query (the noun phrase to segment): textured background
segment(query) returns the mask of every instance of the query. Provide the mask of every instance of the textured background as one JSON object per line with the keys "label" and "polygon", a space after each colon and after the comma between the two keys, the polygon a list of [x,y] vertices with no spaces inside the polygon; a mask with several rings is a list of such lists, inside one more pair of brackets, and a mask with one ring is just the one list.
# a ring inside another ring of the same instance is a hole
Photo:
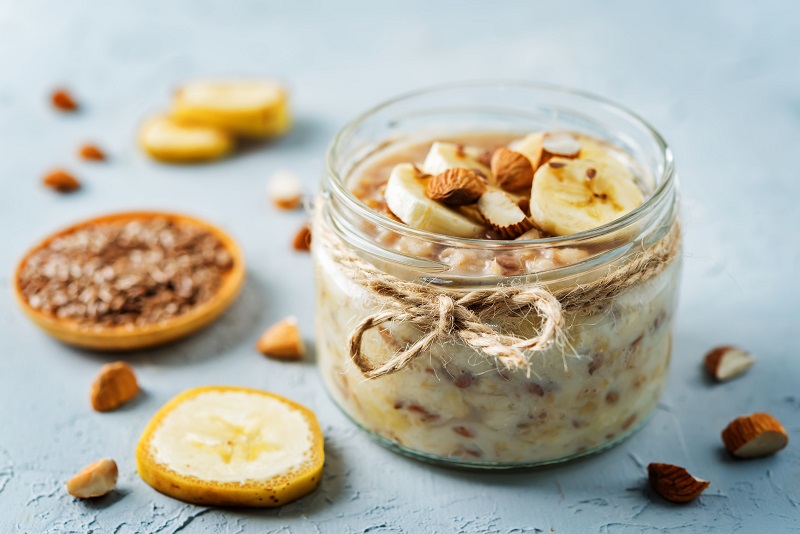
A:
{"label": "textured background", "polygon": [[[116,2],[0,0],[0,431],[0,532],[452,532],[800,532],[800,396],[798,242],[800,182],[794,156],[800,131],[799,10],[788,2],[565,2],[377,2],[157,1]],[[669,388],[649,426],[607,454],[565,466],[531,473],[472,473],[435,468],[401,458],[375,445],[345,420],[326,398],[312,361],[285,365],[264,359],[251,348],[263,326],[287,314],[297,314],[309,340],[314,326],[310,258],[290,252],[288,243],[303,214],[278,214],[265,202],[266,177],[281,167],[300,173],[311,192],[320,176],[326,143],[347,119],[383,99],[421,85],[472,78],[516,78],[565,84],[600,93],[635,109],[655,125],[673,145],[683,185],[686,239],[685,270]],[[219,223],[239,239],[250,265],[246,293],[217,324],[191,339],[163,349],[129,355],[146,393],[115,414],[94,414],[86,396],[97,367],[115,356],[74,350],[50,340],[25,319],[12,302],[9,275],[25,248],[54,229],[80,218],[121,208],[166,208],[194,213]],[[212,510],[187,505],[155,493],[136,476],[132,451],[142,427],[158,407],[183,389],[215,382],[266,388],[314,408],[325,430],[328,459],[323,484],[313,495],[280,509],[260,511]],[[163,106],[172,87],[187,77],[250,73],[283,79],[291,86],[298,125],[287,138],[212,166],[170,167],[148,161],[132,141],[140,119]],[[720,447],[719,431],[736,415],[762,410],[772,412],[788,427],[793,444],[774,458],[733,463]],[[650,461],[675,462],[713,483],[699,501],[680,507],[665,503],[646,489],[643,466]],[[736,343],[753,351],[760,359],[746,378],[715,387],[705,380],[698,365],[705,350],[718,343]],[[77,502],[62,487],[75,470],[103,455],[117,459],[121,472],[118,491],[96,502]],[[85,182],[85,190],[66,198],[54,194],[38,184],[44,171],[63,164]],[[46,96],[57,83],[70,86],[85,107],[78,115],[64,116],[49,109]],[[77,162],[76,145],[94,139],[111,153],[107,165]]]}

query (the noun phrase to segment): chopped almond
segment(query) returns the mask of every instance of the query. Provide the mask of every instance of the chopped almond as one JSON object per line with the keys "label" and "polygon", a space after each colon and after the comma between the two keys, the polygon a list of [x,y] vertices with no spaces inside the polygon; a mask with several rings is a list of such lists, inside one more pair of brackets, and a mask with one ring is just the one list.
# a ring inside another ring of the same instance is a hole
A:
{"label": "chopped almond", "polygon": [[686,469],[678,466],[662,463],[652,463],[648,465],[648,475],[650,483],[654,490],[661,496],[670,501],[678,503],[685,503],[693,500],[699,496],[710,484],[710,482],[697,478],[688,473]]}
{"label": "chopped almond", "polygon": [[91,395],[91,402],[94,409],[98,411],[110,411],[133,399],[140,390],[134,371],[127,363],[120,361],[105,365],[101,369],[92,386]]}
{"label": "chopped almond", "polygon": [[296,317],[288,317],[272,326],[262,334],[257,343],[257,350],[265,355],[280,359],[301,359],[305,353],[305,347],[297,325]]}
{"label": "chopped almond", "polygon": [[581,149],[581,145],[579,140],[570,133],[548,133],[543,136],[542,141],[542,152],[539,163],[543,165],[550,159],[554,157],[570,158],[578,158]]}
{"label": "chopped almond", "polygon": [[100,497],[112,491],[116,486],[118,475],[118,470],[117,465],[113,459],[102,459],[83,468],[67,482],[66,486],[68,493],[80,499]]}
{"label": "chopped almond", "polygon": [[704,363],[706,369],[713,378],[719,382],[730,380],[745,373],[753,364],[755,360],[752,355],[742,350],[732,346],[723,346],[714,349],[705,356]]}
{"label": "chopped almond", "polygon": [[62,193],[67,193],[75,191],[80,188],[81,184],[75,177],[63,170],[55,170],[46,175],[43,180],[43,184],[48,187]]}
{"label": "chopped almond", "polygon": [[786,447],[788,443],[788,434],[780,422],[768,413],[756,413],[737,418],[726,427],[722,433],[722,439],[728,452],[734,456],[742,458],[762,457],[773,454]]}

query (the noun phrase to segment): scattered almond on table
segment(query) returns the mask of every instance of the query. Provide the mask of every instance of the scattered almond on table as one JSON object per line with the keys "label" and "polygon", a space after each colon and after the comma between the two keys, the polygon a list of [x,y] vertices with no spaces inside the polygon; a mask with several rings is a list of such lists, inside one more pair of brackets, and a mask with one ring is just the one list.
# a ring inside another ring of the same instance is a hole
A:
{"label": "scattered almond on table", "polygon": [[740,417],[731,422],[722,432],[723,443],[730,454],[739,458],[753,458],[771,455],[786,447],[789,439],[785,429],[778,420],[768,413],[755,413]]}
{"label": "scattered almond on table", "polygon": [[65,89],[56,89],[51,96],[51,101],[54,107],[62,111],[68,112],[77,111],[78,106],[75,100],[69,92]]}
{"label": "scattered almond on table", "polygon": [[61,193],[69,193],[78,190],[81,186],[80,182],[75,177],[63,170],[58,169],[47,174],[43,179],[43,184],[52,189]]}
{"label": "scattered almond on table", "polygon": [[292,317],[288,317],[273,325],[262,334],[257,343],[257,348],[262,354],[276,358],[281,359],[293,360],[302,358],[305,353],[305,347],[298,327],[296,318]]}
{"label": "scattered almond on table", "polygon": [[300,228],[300,229],[295,235],[293,241],[292,246],[295,251],[304,252],[310,251],[311,242],[312,236],[309,224],[307,223]]}
{"label": "scattered almond on table", "polygon": [[75,497],[83,499],[100,497],[109,493],[116,487],[118,472],[117,464],[111,459],[102,459],[83,468],[66,483],[67,492]]}
{"label": "scattered almond on table", "polygon": [[755,363],[755,358],[750,354],[736,347],[730,346],[718,347],[707,353],[704,359],[704,365],[709,374],[717,381],[721,382],[733,379],[745,373]]}
{"label": "scattered almond on table", "polygon": [[677,503],[686,503],[695,499],[709,486],[710,482],[691,476],[685,468],[665,463],[649,463],[648,468],[648,476],[651,487],[664,499]]}
{"label": "scattered almond on table", "polygon": [[79,151],[79,155],[82,159],[86,160],[99,161],[104,161],[106,158],[105,154],[100,148],[95,145],[91,144],[87,144],[80,147]]}
{"label": "scattered almond on table", "polygon": [[140,390],[134,371],[127,363],[119,361],[103,366],[92,384],[91,395],[91,402],[94,409],[101,412],[113,410],[136,397]]}
{"label": "scattered almond on table", "polygon": [[269,180],[267,187],[268,196],[274,205],[280,209],[287,210],[294,210],[301,206],[303,195],[302,185],[297,175],[289,171],[281,170],[273,174]]}

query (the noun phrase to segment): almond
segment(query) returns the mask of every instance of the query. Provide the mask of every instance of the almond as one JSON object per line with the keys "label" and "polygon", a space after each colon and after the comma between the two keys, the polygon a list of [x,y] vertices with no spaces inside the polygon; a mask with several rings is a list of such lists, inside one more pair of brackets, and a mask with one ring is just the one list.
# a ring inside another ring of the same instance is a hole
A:
{"label": "almond", "polygon": [[296,318],[292,317],[288,317],[272,326],[262,334],[257,343],[257,350],[265,355],[281,359],[300,359],[305,353],[305,349],[303,341],[298,328]]}
{"label": "almond", "polygon": [[744,373],[752,366],[755,361],[752,355],[742,350],[732,346],[722,346],[714,349],[705,356],[704,363],[706,369],[711,376],[716,380],[721,382],[732,379]]}
{"label": "almond", "polygon": [[106,159],[104,152],[99,148],[94,145],[88,144],[81,147],[79,151],[80,157],[86,160],[102,161]]}
{"label": "almond", "polygon": [[268,194],[274,205],[280,209],[289,210],[293,210],[299,207],[302,202],[302,185],[299,179],[294,173],[287,171],[277,171],[271,178],[268,185]]}
{"label": "almond", "polygon": [[581,145],[578,139],[570,134],[557,132],[555,133],[548,133],[543,136],[542,143],[542,152],[539,162],[540,166],[544,164],[553,157],[574,158],[578,157],[581,149]]}
{"label": "almond", "polygon": [[296,234],[294,238],[292,246],[295,251],[306,252],[310,251],[311,239],[311,231],[309,225],[305,224]]}
{"label": "almond", "polygon": [[124,362],[119,361],[103,366],[92,385],[91,394],[91,401],[93,408],[97,411],[110,411],[131,400],[137,395],[140,390],[136,377],[131,367]]}
{"label": "almond", "polygon": [[488,191],[481,196],[477,204],[478,209],[483,217],[492,229],[498,233],[502,239],[514,239],[532,228],[532,223],[511,197],[501,191]]}
{"label": "almond", "polygon": [[788,434],[780,422],[768,413],[755,413],[746,416],[740,417],[731,422],[722,432],[722,439],[728,452],[734,456],[742,458],[762,457],[773,454],[787,446],[788,442]]}
{"label": "almond", "polygon": [[491,168],[495,183],[504,190],[515,192],[525,191],[530,189],[533,181],[534,173],[533,167],[529,159],[524,155],[501,146],[494,153],[491,160]]}
{"label": "almond", "polygon": [[44,176],[43,184],[48,187],[62,193],[67,193],[72,192],[80,188],[80,182],[75,177],[63,170],[56,170]]}
{"label": "almond", "polygon": [[519,258],[511,256],[499,256],[494,259],[490,265],[490,270],[495,274],[501,276],[510,276],[522,274],[525,270],[525,263]]}
{"label": "almond", "polygon": [[678,503],[685,503],[693,500],[699,496],[710,484],[710,482],[695,477],[688,473],[686,469],[678,466],[664,463],[650,463],[648,466],[648,476],[651,487],[662,497],[667,500]]}
{"label": "almond", "polygon": [[114,460],[108,459],[102,459],[83,468],[66,483],[66,488],[69,493],[75,497],[84,499],[98,497],[105,495],[115,488],[118,476],[118,470],[117,465]]}
{"label": "almond", "polygon": [[69,112],[77,110],[78,106],[77,104],[69,92],[63,89],[58,89],[51,94],[51,101],[53,106],[62,111],[67,111]]}
{"label": "almond", "polygon": [[451,168],[431,178],[427,184],[426,193],[429,198],[453,206],[460,206],[475,203],[487,189],[485,184],[478,174],[471,170],[463,168]]}

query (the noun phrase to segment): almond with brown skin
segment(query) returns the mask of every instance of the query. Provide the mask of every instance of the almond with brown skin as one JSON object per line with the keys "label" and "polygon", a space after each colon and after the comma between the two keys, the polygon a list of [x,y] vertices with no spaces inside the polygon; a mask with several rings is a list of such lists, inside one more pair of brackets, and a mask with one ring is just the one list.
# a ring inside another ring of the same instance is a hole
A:
{"label": "almond with brown skin", "polygon": [[69,92],[64,89],[57,89],[51,96],[51,101],[54,107],[62,111],[72,112],[77,110],[78,105]]}
{"label": "almond with brown skin", "polygon": [[430,178],[427,184],[426,193],[429,198],[453,206],[460,206],[475,203],[487,189],[486,185],[477,173],[471,170],[463,168],[452,168]]}
{"label": "almond with brown skin", "polygon": [[118,476],[118,470],[117,465],[113,459],[102,459],[83,468],[67,482],[66,486],[68,493],[75,497],[82,499],[100,497],[107,494],[115,488]]}
{"label": "almond with brown skin", "polygon": [[693,476],[684,468],[666,463],[650,463],[648,466],[648,476],[651,487],[662,497],[667,500],[677,503],[685,503],[693,500],[699,496],[711,483]]}
{"label": "almond with brown skin", "polygon": [[296,234],[293,240],[292,246],[295,251],[304,252],[310,251],[311,239],[311,231],[309,225],[305,224]]}
{"label": "almond with brown skin", "polygon": [[81,147],[79,153],[80,157],[85,160],[102,161],[106,159],[106,157],[103,151],[95,145],[88,144]]}
{"label": "almond with brown skin", "polygon": [[534,175],[534,169],[529,159],[520,153],[501,147],[494,152],[491,161],[491,168],[495,183],[504,190],[515,192],[525,191],[530,189]]}
{"label": "almond with brown skin", "polygon": [[293,317],[289,317],[272,326],[264,332],[257,342],[257,350],[263,354],[274,358],[291,360],[300,359],[305,353],[305,347],[297,325],[297,320]]}
{"label": "almond with brown skin", "polygon": [[94,409],[98,411],[110,411],[131,400],[137,395],[140,390],[136,377],[132,369],[127,363],[120,361],[103,366],[92,385],[91,394],[91,402]]}
{"label": "almond with brown skin", "polygon": [[498,233],[502,239],[514,239],[532,228],[533,224],[514,201],[504,192],[495,190],[484,193],[478,201],[477,206],[482,216],[492,229]]}
{"label": "almond with brown skin", "polygon": [[716,380],[721,382],[732,379],[744,373],[752,366],[755,361],[752,355],[742,350],[732,346],[722,346],[714,349],[705,356],[704,363],[706,369],[711,376]]}
{"label": "almond with brown skin", "polygon": [[80,188],[80,182],[75,177],[63,170],[55,170],[46,175],[43,180],[43,184],[48,187],[62,193],[67,193],[75,191]]}
{"label": "almond with brown skin", "polygon": [[542,143],[542,150],[539,164],[543,165],[549,160],[554,157],[571,158],[576,158],[580,155],[581,146],[580,141],[574,136],[567,133],[556,132],[552,133],[547,133],[543,136]]}
{"label": "almond with brown skin", "polygon": [[780,422],[768,413],[755,413],[746,416],[740,417],[731,422],[722,432],[722,439],[728,452],[734,456],[741,458],[751,458],[771,455],[786,447],[788,443],[788,434]]}

